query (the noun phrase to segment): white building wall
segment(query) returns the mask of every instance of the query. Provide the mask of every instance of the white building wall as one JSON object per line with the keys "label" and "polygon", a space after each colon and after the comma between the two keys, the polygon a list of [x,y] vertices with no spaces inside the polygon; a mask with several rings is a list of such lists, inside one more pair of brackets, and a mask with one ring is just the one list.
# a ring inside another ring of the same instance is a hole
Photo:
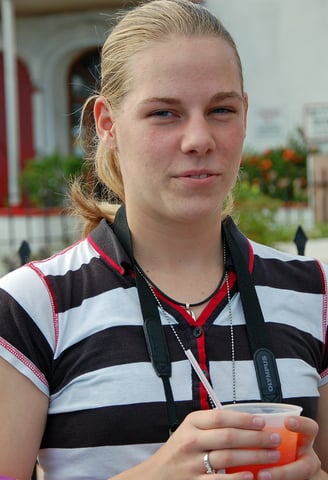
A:
{"label": "white building wall", "polygon": [[[244,67],[245,87],[249,95],[249,119],[246,146],[258,149],[283,144],[291,133],[304,124],[304,109],[306,105],[314,103],[328,103],[328,0],[205,0],[204,5],[219,17],[236,41]],[[327,150],[327,144],[319,144],[322,149]]]}

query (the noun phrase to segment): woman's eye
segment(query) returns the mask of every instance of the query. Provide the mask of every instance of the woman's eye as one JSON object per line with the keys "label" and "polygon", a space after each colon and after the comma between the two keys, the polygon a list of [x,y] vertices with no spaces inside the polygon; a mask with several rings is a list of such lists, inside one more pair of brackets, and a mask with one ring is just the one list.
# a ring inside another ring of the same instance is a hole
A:
{"label": "woman's eye", "polygon": [[222,114],[233,113],[233,109],[229,107],[217,107],[212,110],[211,113],[218,114]]}
{"label": "woman's eye", "polygon": [[151,116],[167,118],[171,117],[173,114],[172,112],[165,110],[160,110],[152,113]]}

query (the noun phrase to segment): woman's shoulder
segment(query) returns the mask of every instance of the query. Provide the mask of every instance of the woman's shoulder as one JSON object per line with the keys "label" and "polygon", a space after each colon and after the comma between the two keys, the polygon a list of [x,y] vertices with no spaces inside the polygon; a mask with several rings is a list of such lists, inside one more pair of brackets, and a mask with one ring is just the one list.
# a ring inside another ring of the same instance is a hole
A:
{"label": "woman's shoulder", "polygon": [[89,263],[91,259],[96,256],[95,252],[90,248],[87,241],[83,240],[77,242],[62,250],[55,253],[49,257],[42,259],[33,260],[9,272],[0,278],[0,289],[15,298],[29,297],[36,299],[40,302],[43,295],[49,296],[49,286],[56,278],[60,278],[66,275],[70,272],[79,270],[83,264]]}
{"label": "woman's shoulder", "polygon": [[306,265],[315,264],[328,271],[328,264],[326,264],[317,258],[313,256],[305,255],[301,255],[296,252],[285,251],[278,247],[270,246],[263,244],[261,244],[249,239],[249,242],[255,255],[261,258],[266,259],[270,259],[288,263],[291,262],[300,262],[306,269]]}
{"label": "woman's shoulder", "polygon": [[313,257],[285,252],[277,248],[257,243],[253,241],[249,240],[253,254],[255,275],[260,283],[265,277],[268,281],[283,285],[291,285],[297,290],[319,292],[323,293],[327,291],[328,265]]}

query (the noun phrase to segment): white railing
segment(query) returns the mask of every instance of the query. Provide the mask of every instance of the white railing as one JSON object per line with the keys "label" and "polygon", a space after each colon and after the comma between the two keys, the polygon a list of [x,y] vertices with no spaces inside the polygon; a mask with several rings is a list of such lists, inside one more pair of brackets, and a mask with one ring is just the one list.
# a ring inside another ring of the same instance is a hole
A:
{"label": "white railing", "polygon": [[64,248],[81,237],[81,224],[77,218],[66,214],[61,213],[52,209],[34,210],[17,213],[9,209],[2,209],[0,213],[0,275],[22,263],[22,259],[20,258],[19,251],[23,241],[28,243],[33,258],[42,258]]}

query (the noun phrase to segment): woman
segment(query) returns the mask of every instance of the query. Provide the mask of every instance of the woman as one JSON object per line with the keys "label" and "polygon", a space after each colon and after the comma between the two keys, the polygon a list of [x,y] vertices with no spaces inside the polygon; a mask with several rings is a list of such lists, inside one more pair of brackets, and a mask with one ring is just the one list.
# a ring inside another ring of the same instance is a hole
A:
{"label": "woman", "polygon": [[[31,263],[1,279],[1,324],[0,405],[1,427],[0,473],[14,478],[29,479],[37,454],[46,479],[132,479],[181,480],[202,479],[209,472],[215,479],[226,479],[225,467],[245,466],[245,471],[228,476],[234,480],[254,478],[246,467],[253,463],[268,464],[258,476],[259,480],[315,480],[328,479],[327,414],[324,404],[328,401],[324,278],[328,270],[310,259],[287,255],[246,240],[228,216],[230,193],[238,174],[246,128],[247,96],[244,91],[241,64],[233,39],[216,18],[202,7],[185,0],[154,0],[130,11],[111,32],[102,50],[102,81],[100,93],[88,101],[83,115],[87,121],[92,107],[97,135],[95,161],[95,194],[75,183],[71,194],[77,210],[84,216],[86,239],[45,261]],[[238,264],[245,262],[254,282],[267,328],[279,375],[270,370],[275,399],[303,406],[304,417],[289,417],[286,426],[300,434],[296,462],[278,467],[280,436],[266,431],[260,417],[215,409],[202,382],[198,379],[184,351],[192,352],[222,403],[270,399],[268,392],[258,383],[238,288],[241,281]],[[95,143],[90,126],[86,151],[90,153]],[[125,206],[119,210],[111,202],[111,191]]]}

